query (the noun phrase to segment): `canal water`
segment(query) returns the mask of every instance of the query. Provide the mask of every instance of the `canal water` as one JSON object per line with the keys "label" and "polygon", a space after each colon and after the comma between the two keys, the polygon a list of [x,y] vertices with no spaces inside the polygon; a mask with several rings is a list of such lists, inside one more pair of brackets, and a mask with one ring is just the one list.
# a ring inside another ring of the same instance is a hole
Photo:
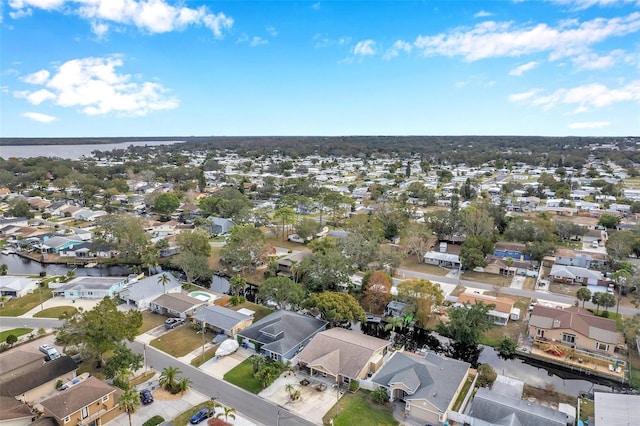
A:
{"label": "canal water", "polygon": [[131,268],[124,266],[104,266],[88,268],[73,266],[69,267],[65,265],[45,264],[28,259],[23,258],[15,254],[8,255],[0,255],[0,264],[7,264],[8,275],[38,275],[42,272],[46,272],[46,276],[65,275],[70,269],[74,271],[77,276],[127,276],[132,272]]}

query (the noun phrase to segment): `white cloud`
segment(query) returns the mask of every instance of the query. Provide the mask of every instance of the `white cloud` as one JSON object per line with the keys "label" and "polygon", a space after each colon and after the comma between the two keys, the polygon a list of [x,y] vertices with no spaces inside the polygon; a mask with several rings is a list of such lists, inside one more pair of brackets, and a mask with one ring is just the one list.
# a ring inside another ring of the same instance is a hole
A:
{"label": "white cloud", "polygon": [[574,10],[583,10],[595,6],[606,7],[610,6],[614,6],[627,3],[634,3],[639,4],[638,0],[549,0],[553,3],[570,6]]}
{"label": "white cloud", "polygon": [[[114,56],[112,57],[92,57],[70,60],[61,65],[49,79],[40,83],[47,87],[36,91],[14,92],[14,97],[25,98],[30,102],[36,104],[49,100],[62,107],[78,107],[83,114],[92,115],[108,114],[113,112],[128,115],[143,116],[154,110],[172,109],[178,107],[178,100],[167,95],[168,90],[158,83],[142,81],[137,81],[129,74],[118,74],[116,69],[124,64],[121,58]],[[31,74],[35,75],[43,71]]]}
{"label": "white cloud", "polygon": [[337,45],[345,45],[351,43],[351,37],[341,37],[337,39],[332,39],[325,35],[324,34],[316,33],[312,38],[315,48],[320,48],[332,46]]}
{"label": "white cloud", "polygon": [[508,95],[510,96],[508,98],[510,102],[520,102],[531,98],[541,91],[541,89],[536,88],[525,92]]}
{"label": "white cloud", "polygon": [[264,45],[268,44],[268,41],[258,36],[254,36],[251,41],[250,44],[251,47],[255,47],[257,46]]}
{"label": "white cloud", "polygon": [[559,89],[549,95],[540,96],[536,96],[540,91],[533,92],[531,91],[519,94],[509,96],[509,101],[522,101],[527,100],[532,105],[541,107],[546,110],[551,109],[560,105],[575,105],[575,109],[571,112],[577,114],[604,107],[621,102],[640,102],[640,79],[629,83],[622,87],[616,88],[610,88],[601,84],[589,84],[567,89],[565,88]]}
{"label": "white cloud", "polygon": [[91,24],[91,28],[92,32],[96,35],[98,39],[102,39],[105,38],[109,30],[109,25],[105,23],[97,22],[92,22]]}
{"label": "white cloud", "polygon": [[266,29],[267,33],[272,37],[276,37],[278,34],[277,30],[272,26],[267,26]]}
{"label": "white cloud", "polygon": [[58,119],[56,117],[40,113],[34,112],[26,112],[21,115],[32,120],[43,123],[49,123],[56,120]]}
{"label": "white cloud", "polygon": [[474,18],[480,18],[493,16],[494,14],[484,10],[482,10],[474,14]]}
{"label": "white cloud", "polygon": [[386,52],[383,58],[389,60],[399,55],[400,52],[410,53],[414,46],[410,43],[402,40],[397,40],[394,44],[391,49]]}
{"label": "white cloud", "polygon": [[606,55],[599,55],[593,52],[589,52],[573,57],[572,61],[577,65],[579,69],[592,70],[600,70],[613,67],[615,64],[622,61],[629,62],[630,55],[627,55],[624,50],[617,49]]}
{"label": "white cloud", "polygon": [[574,129],[594,129],[606,127],[612,124],[611,123],[610,121],[595,121],[593,122],[575,122],[568,125],[569,128]]}
{"label": "white cloud", "polygon": [[576,21],[566,21],[557,27],[551,27],[544,23],[525,26],[517,26],[512,22],[500,22],[488,21],[480,23],[471,28],[458,28],[448,33],[442,33],[431,36],[418,36],[413,45],[426,55],[461,56],[469,62],[494,57],[515,57],[533,53],[548,52],[551,60],[580,54],[586,52],[590,46],[610,38],[640,32],[640,12],[634,12],[627,16],[607,19],[599,18],[580,23]]}
{"label": "white cloud", "polygon": [[213,13],[204,5],[197,8],[191,8],[184,6],[184,2],[173,5],[164,0],[10,0],[9,5],[17,14],[31,9],[58,10],[66,13],[70,12],[90,21],[94,32],[99,36],[104,35],[105,27],[101,25],[110,23],[127,26],[133,26],[142,31],[153,33],[162,33],[181,30],[190,25],[202,25],[211,30],[216,37],[222,37],[224,30],[230,29],[233,25],[233,19],[221,12]]}
{"label": "white cloud", "polygon": [[15,11],[9,12],[9,16],[13,19],[18,19],[30,16],[32,15],[32,9],[30,8],[25,8],[23,9],[19,9]]}
{"label": "white cloud", "polygon": [[30,84],[37,85],[41,85],[46,82],[50,75],[49,71],[43,69],[34,73],[32,73],[20,78],[24,82]]}
{"label": "white cloud", "polygon": [[521,76],[526,72],[531,70],[536,67],[537,67],[538,63],[539,62],[533,61],[529,62],[521,65],[513,69],[509,72],[509,75],[514,76]]}
{"label": "white cloud", "polygon": [[370,39],[366,40],[358,41],[355,47],[354,47],[352,52],[354,55],[365,56],[370,56],[376,54],[375,47],[375,41]]}

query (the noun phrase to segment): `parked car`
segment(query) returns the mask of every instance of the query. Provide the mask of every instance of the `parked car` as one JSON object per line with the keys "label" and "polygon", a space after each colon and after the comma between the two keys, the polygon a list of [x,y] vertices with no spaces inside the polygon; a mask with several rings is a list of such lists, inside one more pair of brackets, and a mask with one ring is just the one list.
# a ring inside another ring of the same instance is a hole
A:
{"label": "parked car", "polygon": [[192,424],[197,424],[208,418],[213,416],[214,412],[214,410],[210,410],[209,408],[202,408],[195,414],[191,417],[190,422]]}
{"label": "parked car", "polygon": [[154,400],[152,395],[150,391],[148,390],[144,390],[140,392],[140,398],[141,402],[143,405],[147,405],[153,403]]}
{"label": "parked car", "polygon": [[172,329],[184,323],[186,321],[182,318],[168,318],[165,322],[165,329]]}

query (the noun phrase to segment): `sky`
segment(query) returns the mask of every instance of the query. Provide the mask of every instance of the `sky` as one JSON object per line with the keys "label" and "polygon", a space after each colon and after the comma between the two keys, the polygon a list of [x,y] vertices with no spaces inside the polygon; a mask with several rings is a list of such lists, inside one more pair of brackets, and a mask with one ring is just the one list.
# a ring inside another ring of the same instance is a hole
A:
{"label": "sky", "polygon": [[640,0],[341,1],[41,0],[0,0],[0,137],[227,136],[478,135],[603,136],[640,136]]}

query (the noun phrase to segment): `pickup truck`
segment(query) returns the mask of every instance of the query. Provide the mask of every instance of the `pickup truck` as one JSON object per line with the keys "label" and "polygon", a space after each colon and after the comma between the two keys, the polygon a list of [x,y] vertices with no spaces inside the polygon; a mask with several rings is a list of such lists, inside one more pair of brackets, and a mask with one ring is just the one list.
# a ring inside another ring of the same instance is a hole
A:
{"label": "pickup truck", "polygon": [[169,318],[165,321],[164,326],[165,324],[165,329],[172,329],[180,325],[184,324],[185,320],[182,318]]}

